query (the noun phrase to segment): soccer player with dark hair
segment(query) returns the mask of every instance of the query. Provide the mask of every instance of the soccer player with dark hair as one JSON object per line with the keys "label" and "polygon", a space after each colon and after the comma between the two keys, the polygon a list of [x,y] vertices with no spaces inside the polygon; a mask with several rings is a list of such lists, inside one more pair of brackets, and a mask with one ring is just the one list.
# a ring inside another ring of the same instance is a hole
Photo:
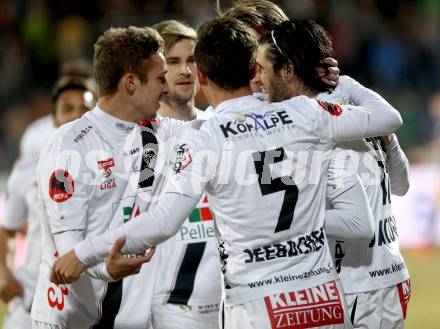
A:
{"label": "soccer player with dark hair", "polygon": [[[396,222],[392,213],[390,194],[404,195],[409,187],[408,179],[409,169],[408,160],[399,145],[395,135],[382,136],[377,134],[372,137],[348,143],[338,143],[335,158],[345,161],[346,157],[353,159],[355,164],[355,170],[363,179],[364,185],[374,217],[374,238],[370,241],[358,241],[349,235],[345,238],[338,237],[338,227],[334,233],[333,223],[340,228],[342,224],[326,222],[327,233],[331,239],[331,251],[345,291],[351,319],[355,328],[403,328],[410,291],[409,274],[399,248]],[[319,25],[312,21],[302,20],[291,20],[282,23],[273,30],[261,38],[257,59],[261,80],[267,91],[269,101],[277,102],[302,94],[319,99],[330,110],[335,109],[330,103],[365,105],[363,101],[372,96],[381,102],[380,96],[364,87],[348,76],[341,76],[337,88],[329,92],[328,87],[317,78],[314,69],[317,62],[331,54],[331,43],[326,31]],[[354,171],[344,164],[338,169],[347,172]]]}

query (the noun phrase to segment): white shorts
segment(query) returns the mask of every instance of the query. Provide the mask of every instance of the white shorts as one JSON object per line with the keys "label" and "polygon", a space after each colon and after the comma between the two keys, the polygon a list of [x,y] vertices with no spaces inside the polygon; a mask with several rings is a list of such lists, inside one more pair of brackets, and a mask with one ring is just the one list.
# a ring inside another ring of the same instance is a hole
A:
{"label": "white shorts", "polygon": [[411,292],[410,283],[410,279],[391,287],[368,292],[353,294],[346,294],[346,298],[349,309],[350,317],[353,323],[354,328],[359,328],[392,329],[399,329],[404,328],[404,320],[406,316],[407,305],[409,301]]}
{"label": "white shorts", "polygon": [[219,305],[192,306],[171,304],[153,304],[151,316],[151,327],[155,329],[219,329],[218,318]]}
{"label": "white shorts", "polygon": [[350,319],[348,315],[342,287],[338,279],[337,280],[306,289],[292,292],[287,292],[271,295],[241,304],[232,306],[224,307],[224,314],[220,316],[221,328],[228,329],[279,329],[332,328],[352,328]]}
{"label": "white shorts", "polygon": [[3,329],[30,329],[32,321],[30,312],[25,308],[23,301],[21,297],[16,297],[8,303],[8,308],[3,324]]}

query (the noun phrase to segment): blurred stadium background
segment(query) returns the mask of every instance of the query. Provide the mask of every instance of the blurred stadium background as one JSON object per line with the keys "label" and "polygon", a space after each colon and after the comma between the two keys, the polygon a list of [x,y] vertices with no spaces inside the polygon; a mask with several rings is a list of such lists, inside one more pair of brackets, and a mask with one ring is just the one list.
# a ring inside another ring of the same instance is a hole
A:
{"label": "blurred stadium background", "polygon": [[[325,26],[332,36],[336,57],[339,61],[342,74],[347,74],[379,92],[401,112],[405,124],[398,133],[399,139],[411,162],[411,189],[405,197],[393,199],[402,247],[412,276],[412,292],[407,325],[409,329],[432,329],[440,327],[439,296],[440,253],[438,247],[440,243],[440,122],[440,0],[285,0],[276,2],[292,17],[311,18]],[[215,16],[215,0],[86,0],[0,0],[0,221],[2,217],[2,203],[6,179],[18,152],[18,144],[24,128],[35,119],[51,111],[50,90],[59,72],[62,62],[81,58],[91,60],[93,44],[99,34],[110,26],[151,25],[163,19],[181,19],[195,27],[205,20]],[[232,1],[222,0],[222,7],[228,7]],[[203,98],[199,96],[199,108],[205,105]],[[0,319],[4,311],[4,305],[0,305]]]}

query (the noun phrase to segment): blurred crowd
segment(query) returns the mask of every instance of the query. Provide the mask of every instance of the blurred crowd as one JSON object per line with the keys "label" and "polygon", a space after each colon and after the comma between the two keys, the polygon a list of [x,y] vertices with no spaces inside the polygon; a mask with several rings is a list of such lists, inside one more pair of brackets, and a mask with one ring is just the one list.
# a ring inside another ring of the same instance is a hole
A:
{"label": "blurred crowd", "polygon": [[[333,39],[336,57],[340,63],[341,73],[350,75],[383,95],[401,112],[405,122],[404,126],[399,132],[399,140],[413,162],[440,162],[440,32],[440,0],[285,0],[276,2],[292,17],[314,19],[327,28]],[[143,0],[0,0],[0,127],[0,172],[8,172],[17,154],[19,140],[24,128],[33,120],[51,111],[50,90],[58,75],[62,63],[80,58],[91,60],[93,43],[101,32],[110,26],[151,25],[161,20],[170,18],[183,20],[195,27],[208,18],[215,16],[216,0],[165,0],[159,1]],[[221,6],[228,7],[232,1],[220,0]]]}

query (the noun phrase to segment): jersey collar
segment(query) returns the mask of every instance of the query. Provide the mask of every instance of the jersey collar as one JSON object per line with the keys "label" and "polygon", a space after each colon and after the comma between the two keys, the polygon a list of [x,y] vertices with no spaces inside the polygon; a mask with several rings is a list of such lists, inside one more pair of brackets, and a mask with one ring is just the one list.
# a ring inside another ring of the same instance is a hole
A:
{"label": "jersey collar", "polygon": [[257,99],[252,95],[246,95],[248,96],[244,96],[231,99],[221,102],[213,111],[213,113],[218,113],[235,112],[239,111],[240,112],[244,109],[245,109],[249,108],[253,104],[261,104],[262,101]]}

